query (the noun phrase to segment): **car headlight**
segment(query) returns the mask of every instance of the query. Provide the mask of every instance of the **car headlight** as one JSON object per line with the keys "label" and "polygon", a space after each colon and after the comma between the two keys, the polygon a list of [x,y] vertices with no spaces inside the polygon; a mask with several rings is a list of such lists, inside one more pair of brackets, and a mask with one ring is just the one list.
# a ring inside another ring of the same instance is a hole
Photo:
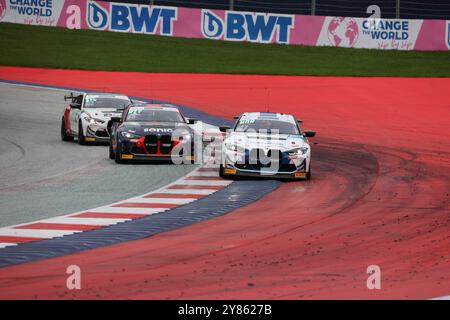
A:
{"label": "car headlight", "polygon": [[289,151],[289,156],[304,155],[309,151],[309,148],[307,147],[302,147],[297,149],[296,149],[290,152]]}
{"label": "car headlight", "polygon": [[90,124],[94,124],[95,122],[95,120],[88,115],[87,114],[84,116],[84,120]]}
{"label": "car headlight", "polygon": [[183,140],[191,140],[191,138],[192,138],[190,134],[186,134],[182,136]]}
{"label": "car headlight", "polygon": [[309,148],[307,147],[303,147],[299,148],[299,149],[303,156],[305,154],[309,151]]}
{"label": "car headlight", "polygon": [[140,136],[135,134],[131,132],[126,131],[122,131],[121,133],[120,131],[121,136],[128,139],[139,138]]}
{"label": "car headlight", "polygon": [[237,145],[229,143],[225,143],[225,147],[229,150],[232,151],[236,151],[238,150]]}
{"label": "car headlight", "polygon": [[192,138],[191,134],[187,133],[189,134],[182,134],[178,136],[179,135],[173,135],[172,138],[174,141],[178,141],[182,143],[189,142],[193,139]]}
{"label": "car headlight", "polygon": [[98,124],[104,123],[104,121],[99,119],[92,118],[92,117],[86,114],[84,118],[84,120],[88,122],[88,123],[93,125]]}

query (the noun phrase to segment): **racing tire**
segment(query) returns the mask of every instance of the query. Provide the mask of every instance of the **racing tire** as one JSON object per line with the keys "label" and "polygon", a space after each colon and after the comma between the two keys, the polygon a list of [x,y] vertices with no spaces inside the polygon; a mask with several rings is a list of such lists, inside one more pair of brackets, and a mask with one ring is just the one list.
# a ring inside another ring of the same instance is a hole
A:
{"label": "racing tire", "polygon": [[110,141],[109,148],[109,158],[111,159],[115,159],[115,155],[112,147],[112,143]]}
{"label": "racing tire", "polygon": [[310,180],[311,178],[311,164],[309,170],[310,171],[308,171],[306,176],[306,180]]}
{"label": "racing tire", "polygon": [[120,164],[124,164],[125,162],[126,161],[121,158],[121,153],[119,147],[120,146],[117,146],[116,151],[114,155],[114,159],[116,163]]}
{"label": "racing tire", "polygon": [[220,164],[219,169],[219,176],[224,179],[230,179],[230,176],[224,173],[224,166],[223,168],[222,164]]}
{"label": "racing tire", "polygon": [[83,133],[83,130],[81,122],[79,123],[78,132],[78,144],[80,145],[84,145],[86,144],[85,137]]}
{"label": "racing tire", "polygon": [[74,139],[74,137],[70,135],[67,134],[66,126],[65,124],[65,120],[63,116],[61,126],[61,137],[62,141],[73,141]]}

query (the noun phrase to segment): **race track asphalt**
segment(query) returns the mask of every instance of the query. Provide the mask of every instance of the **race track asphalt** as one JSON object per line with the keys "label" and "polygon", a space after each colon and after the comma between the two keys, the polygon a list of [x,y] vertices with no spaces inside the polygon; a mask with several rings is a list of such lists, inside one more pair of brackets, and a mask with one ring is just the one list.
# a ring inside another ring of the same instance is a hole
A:
{"label": "race track asphalt", "polygon": [[63,96],[66,92],[40,88],[36,88],[0,83],[0,227],[7,226],[80,211],[107,204],[152,191],[177,179],[194,169],[193,165],[172,166],[167,164],[151,165],[118,165],[108,157],[108,145],[95,145],[81,146],[74,142],[63,142],[60,138],[60,123],[65,104]]}

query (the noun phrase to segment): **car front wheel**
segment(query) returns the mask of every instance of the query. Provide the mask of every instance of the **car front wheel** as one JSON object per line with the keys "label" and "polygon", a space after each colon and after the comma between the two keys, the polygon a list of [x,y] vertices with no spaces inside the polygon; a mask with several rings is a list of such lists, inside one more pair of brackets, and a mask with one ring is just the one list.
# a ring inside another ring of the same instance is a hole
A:
{"label": "car front wheel", "polygon": [[62,141],[73,141],[73,136],[67,134],[67,131],[64,117],[62,118],[61,127],[61,137]]}
{"label": "car front wheel", "polygon": [[306,179],[306,180],[310,180],[311,178],[311,166],[310,164],[309,171],[307,172]]}
{"label": "car front wheel", "polygon": [[111,159],[115,159],[115,155],[112,147],[112,143],[110,140],[109,151],[109,158]]}
{"label": "car front wheel", "polygon": [[117,141],[116,153],[115,151],[114,158],[116,163],[121,164],[125,163],[125,159],[124,161],[121,157],[121,154],[119,144]]}
{"label": "car front wheel", "polygon": [[80,145],[84,145],[86,144],[85,137],[83,133],[83,130],[81,122],[79,123],[78,134],[78,142]]}
{"label": "car front wheel", "polygon": [[219,171],[219,176],[224,179],[230,179],[230,176],[224,173],[224,168],[222,164],[220,164]]}

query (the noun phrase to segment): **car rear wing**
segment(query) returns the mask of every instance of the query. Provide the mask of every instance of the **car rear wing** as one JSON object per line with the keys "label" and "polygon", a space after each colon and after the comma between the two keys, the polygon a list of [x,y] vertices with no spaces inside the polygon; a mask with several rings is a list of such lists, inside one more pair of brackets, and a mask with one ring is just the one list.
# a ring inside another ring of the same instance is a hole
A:
{"label": "car rear wing", "polygon": [[73,102],[77,97],[78,96],[74,96],[73,92],[71,92],[70,95],[64,95],[64,99],[65,101],[70,100]]}

